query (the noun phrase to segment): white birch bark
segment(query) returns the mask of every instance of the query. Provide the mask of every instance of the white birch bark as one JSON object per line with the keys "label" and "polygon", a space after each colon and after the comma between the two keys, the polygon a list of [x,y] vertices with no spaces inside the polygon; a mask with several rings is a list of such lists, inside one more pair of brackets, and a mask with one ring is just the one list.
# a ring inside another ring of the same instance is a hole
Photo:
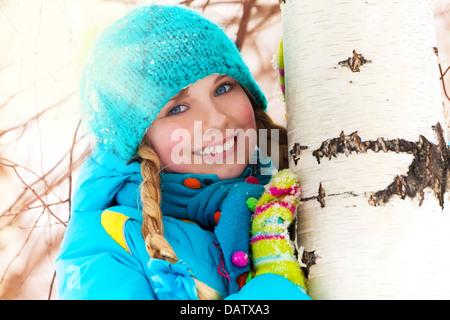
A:
{"label": "white birch bark", "polygon": [[[394,195],[385,203],[369,204],[372,195],[393,183],[397,176],[406,176],[415,155],[409,153],[383,152],[337,153],[336,157],[322,157],[319,164],[313,153],[324,141],[357,132],[362,141],[391,140],[398,138],[417,143],[421,135],[439,147],[439,138],[433,127],[439,122],[445,129],[445,123],[435,47],[435,33],[431,0],[349,0],[345,1],[315,0],[281,0],[284,49],[288,138],[291,151],[295,144],[303,147],[296,164],[291,156],[290,166],[299,175],[303,193],[297,221],[297,243],[308,252],[316,251],[316,264],[311,267],[308,282],[308,293],[315,299],[450,299],[450,209],[449,192],[445,192],[443,208],[431,188],[424,188],[424,199],[420,205],[420,195],[412,198]],[[372,62],[361,65],[359,73],[337,63],[352,56],[353,50]],[[323,208],[318,200],[320,184],[325,194]]]}

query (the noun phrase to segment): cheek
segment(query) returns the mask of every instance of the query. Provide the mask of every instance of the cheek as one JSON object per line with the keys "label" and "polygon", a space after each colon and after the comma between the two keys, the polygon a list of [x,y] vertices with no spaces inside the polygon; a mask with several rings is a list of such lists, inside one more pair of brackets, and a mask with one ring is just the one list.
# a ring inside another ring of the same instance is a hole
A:
{"label": "cheek", "polygon": [[244,110],[242,117],[243,121],[245,122],[248,127],[256,130],[256,124],[254,112],[252,107],[250,103],[249,103],[248,107]]}
{"label": "cheek", "polygon": [[146,140],[148,145],[153,148],[158,155],[162,168],[184,160],[179,157],[190,155],[190,131],[183,129],[176,125],[167,125],[161,126],[157,125],[153,126],[149,129],[146,135]]}
{"label": "cheek", "polygon": [[233,116],[240,125],[241,128],[246,129],[256,129],[255,115],[254,114],[253,108],[249,99],[248,100],[247,96],[241,98],[239,102],[233,105],[240,106],[234,110],[233,115]]}

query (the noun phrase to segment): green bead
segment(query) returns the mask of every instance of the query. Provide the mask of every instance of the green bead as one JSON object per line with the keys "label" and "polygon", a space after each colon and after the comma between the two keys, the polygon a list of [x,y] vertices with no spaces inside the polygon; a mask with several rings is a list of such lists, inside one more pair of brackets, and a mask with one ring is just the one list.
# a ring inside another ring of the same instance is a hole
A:
{"label": "green bead", "polygon": [[251,197],[246,200],[246,203],[249,209],[253,212],[254,212],[258,201],[256,198],[252,197]]}
{"label": "green bead", "polygon": [[245,283],[248,283],[253,277],[252,273],[250,272],[249,272],[245,281]]}

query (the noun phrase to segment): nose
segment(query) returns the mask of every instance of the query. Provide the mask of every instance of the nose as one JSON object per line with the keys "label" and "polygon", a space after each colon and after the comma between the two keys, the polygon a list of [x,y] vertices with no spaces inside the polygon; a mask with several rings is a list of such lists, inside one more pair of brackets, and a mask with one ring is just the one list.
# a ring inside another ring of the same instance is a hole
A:
{"label": "nose", "polygon": [[222,132],[225,132],[229,121],[229,117],[224,106],[220,106],[211,101],[205,106],[205,116],[203,121],[205,133],[212,130],[218,130]]}

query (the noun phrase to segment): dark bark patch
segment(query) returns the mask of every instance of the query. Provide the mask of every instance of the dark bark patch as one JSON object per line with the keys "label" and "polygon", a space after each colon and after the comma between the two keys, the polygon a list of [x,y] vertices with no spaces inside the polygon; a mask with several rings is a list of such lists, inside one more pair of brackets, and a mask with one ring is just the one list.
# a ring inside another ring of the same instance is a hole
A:
{"label": "dark bark patch", "polygon": [[354,49],[353,51],[353,56],[348,58],[348,59],[338,62],[339,65],[350,68],[351,72],[360,72],[360,66],[361,66],[367,63],[370,63],[371,61],[366,59],[362,54],[358,54]]}
{"label": "dark bark patch", "polygon": [[310,277],[309,276],[310,268],[317,263],[316,262],[316,261],[318,257],[314,251],[309,252],[305,250],[304,249],[301,260],[305,265],[305,267],[302,267],[303,272],[306,278]]}
{"label": "dark bark patch", "polygon": [[322,186],[322,184],[321,182],[319,186],[318,197],[317,199],[321,205],[322,208],[326,207],[325,206],[325,191]]}
{"label": "dark bark patch", "polygon": [[340,153],[348,156],[354,152],[359,153],[366,153],[368,149],[377,152],[391,152],[412,154],[414,157],[406,175],[397,176],[392,183],[383,190],[381,190],[370,196],[369,203],[374,206],[387,203],[392,196],[397,195],[404,200],[407,196],[412,199],[418,197],[421,206],[424,196],[424,190],[428,188],[432,190],[442,209],[444,206],[444,195],[447,190],[450,161],[450,150],[445,141],[443,131],[439,123],[433,127],[438,137],[438,145],[434,144],[427,140],[424,136],[420,136],[418,142],[413,142],[398,138],[396,139],[386,139],[381,137],[376,140],[368,141],[362,141],[356,132],[346,136],[343,131],[338,138],[329,139],[323,142],[319,148],[312,153],[319,163],[322,158],[326,157],[330,160],[335,157]]}
{"label": "dark bark patch", "polygon": [[296,142],[293,147],[289,152],[291,157],[292,157],[295,164],[296,166],[300,158],[300,157],[302,150],[305,150],[309,148],[307,146],[303,146]]}

